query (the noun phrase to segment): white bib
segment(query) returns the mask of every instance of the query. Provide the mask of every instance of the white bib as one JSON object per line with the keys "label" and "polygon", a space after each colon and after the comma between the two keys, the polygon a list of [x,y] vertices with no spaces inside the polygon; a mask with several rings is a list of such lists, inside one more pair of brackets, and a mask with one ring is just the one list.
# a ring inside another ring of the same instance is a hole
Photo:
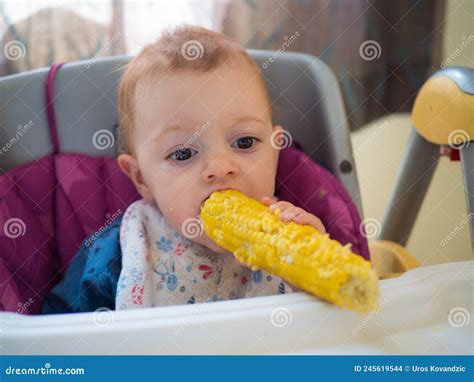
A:
{"label": "white bib", "polygon": [[279,278],[260,270],[254,271],[242,265],[230,254],[222,255],[191,241],[174,230],[166,221],[156,204],[146,202],[142,199],[131,204],[125,212],[120,229],[120,243],[122,255],[122,268],[117,286],[116,303],[117,310],[196,303],[291,293],[292,288]]}

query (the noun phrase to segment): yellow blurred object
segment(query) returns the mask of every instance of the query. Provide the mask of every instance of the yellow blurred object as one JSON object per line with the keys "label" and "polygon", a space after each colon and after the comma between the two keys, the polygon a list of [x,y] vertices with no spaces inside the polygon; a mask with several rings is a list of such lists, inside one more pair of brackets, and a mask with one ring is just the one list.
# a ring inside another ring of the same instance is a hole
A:
{"label": "yellow blurred object", "polygon": [[474,139],[474,95],[463,92],[457,84],[451,79],[445,76],[439,75],[431,78],[422,86],[415,100],[412,115],[412,119],[414,126],[420,134],[427,140],[433,143],[454,146]]}
{"label": "yellow blurred object", "polygon": [[393,242],[380,240],[380,241],[369,242],[369,248],[372,264],[379,279],[384,279],[396,277],[411,269],[421,266],[417,259],[410,254],[403,246]]}
{"label": "yellow blurred object", "polygon": [[351,252],[350,245],[342,246],[339,242],[330,239],[328,234],[321,234],[313,226],[297,224],[293,222],[285,223],[265,205],[234,190],[215,191],[205,202],[201,211],[201,218],[204,230],[208,237],[220,246],[233,253],[238,260],[246,264],[254,270],[262,269],[287,281],[294,286],[342,307],[363,312],[376,308],[378,295],[378,280],[370,262]]}

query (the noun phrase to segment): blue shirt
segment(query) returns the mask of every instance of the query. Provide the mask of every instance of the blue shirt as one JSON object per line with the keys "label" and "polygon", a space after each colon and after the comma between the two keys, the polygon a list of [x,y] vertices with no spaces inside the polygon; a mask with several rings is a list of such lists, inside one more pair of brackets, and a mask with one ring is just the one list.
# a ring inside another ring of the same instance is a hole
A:
{"label": "blue shirt", "polygon": [[108,308],[114,311],[117,284],[122,265],[122,260],[119,236],[123,213],[109,225],[93,240],[89,238],[84,240],[77,254],[73,257],[61,282],[55,286],[45,298],[42,308],[42,314],[66,313],[95,311],[99,308]]}

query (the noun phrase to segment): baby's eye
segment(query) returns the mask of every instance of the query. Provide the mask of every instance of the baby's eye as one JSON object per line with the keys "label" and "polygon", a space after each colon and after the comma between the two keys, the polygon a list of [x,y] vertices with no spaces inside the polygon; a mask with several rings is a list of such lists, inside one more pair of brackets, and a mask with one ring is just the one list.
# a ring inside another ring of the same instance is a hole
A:
{"label": "baby's eye", "polygon": [[251,148],[254,144],[255,141],[258,141],[258,139],[254,137],[244,137],[236,140],[235,143],[236,143],[238,148],[241,149],[247,149]]}
{"label": "baby's eye", "polygon": [[193,150],[194,149],[184,147],[177,150],[170,154],[169,157],[170,159],[178,161],[183,161],[187,160],[192,157],[193,153],[197,153],[197,151]]}

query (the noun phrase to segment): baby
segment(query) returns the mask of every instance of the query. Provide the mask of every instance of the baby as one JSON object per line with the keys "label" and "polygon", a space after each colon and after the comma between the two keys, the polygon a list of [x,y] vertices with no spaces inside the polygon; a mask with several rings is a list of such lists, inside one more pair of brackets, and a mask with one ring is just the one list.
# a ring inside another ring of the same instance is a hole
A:
{"label": "baby", "polygon": [[[181,27],[163,35],[158,41],[145,47],[129,64],[121,80],[119,95],[120,125],[125,152],[118,157],[118,166],[133,182],[142,198],[129,206],[121,218],[116,220],[89,248],[83,246],[71,263],[65,278],[47,297],[43,307],[44,314],[65,311],[88,311],[103,307],[114,309],[127,309],[232,299],[291,292],[295,289],[279,278],[261,271],[254,272],[234,259],[233,255],[210,240],[202,230],[197,219],[203,202],[216,190],[235,189],[264,203],[272,211],[278,208],[283,211],[279,216],[282,220],[311,225],[324,234],[325,229],[319,218],[286,201],[277,201],[274,196],[279,150],[276,144],[283,129],[272,124],[272,109],[264,81],[257,66],[241,46],[219,33],[197,27]],[[119,244],[111,232],[119,230]]]}

